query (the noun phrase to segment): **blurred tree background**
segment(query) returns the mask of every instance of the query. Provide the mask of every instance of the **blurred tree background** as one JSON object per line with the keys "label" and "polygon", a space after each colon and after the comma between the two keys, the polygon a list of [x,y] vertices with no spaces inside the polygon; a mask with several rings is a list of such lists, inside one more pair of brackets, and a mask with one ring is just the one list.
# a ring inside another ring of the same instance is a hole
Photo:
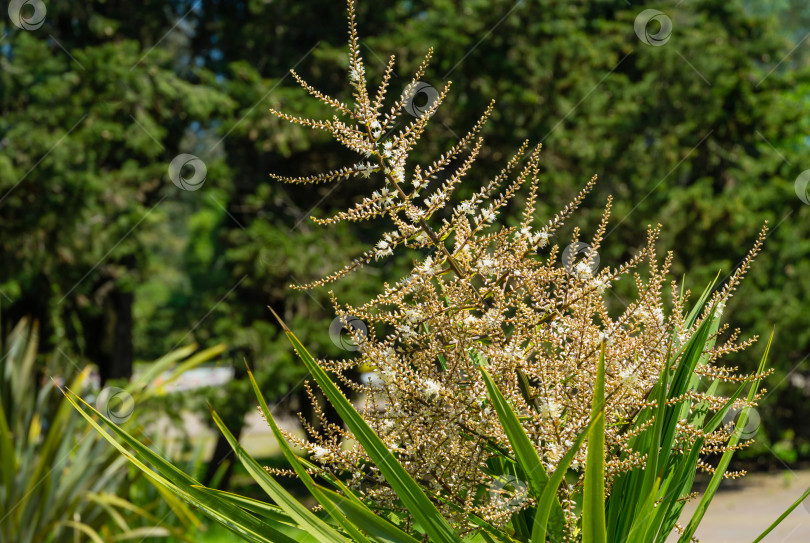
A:
{"label": "blurred tree background", "polygon": [[[319,229],[306,217],[346,207],[366,188],[355,181],[323,186],[316,192],[270,181],[267,174],[304,175],[343,165],[353,159],[323,136],[280,121],[267,112],[269,107],[315,117],[323,110],[287,74],[292,66],[317,88],[346,99],[345,7],[341,2],[269,0],[229,1],[86,1],[44,2],[48,12],[41,27],[23,31],[5,17],[0,25],[0,298],[3,333],[25,314],[42,323],[42,352],[62,351],[97,363],[102,379],[129,377],[134,360],[149,360],[193,339],[203,346],[225,341],[238,378],[205,396],[237,431],[251,405],[242,376],[243,360],[256,367],[267,397],[290,409],[305,409],[304,374],[265,308],[270,304],[321,357],[341,355],[327,334],[332,314],[327,288],[305,293],[288,289],[340,267],[376,237],[358,228]],[[794,180],[807,168],[810,127],[810,8],[799,0],[766,3],[737,0],[651,3],[639,6],[613,1],[400,1],[359,3],[358,16],[365,59],[379,76],[389,54],[400,60],[392,85],[402,87],[429,47],[437,49],[425,82],[438,88],[451,79],[454,87],[419,153],[434,158],[475,122],[492,97],[498,100],[476,175],[483,183],[526,138],[544,145],[543,213],[551,215],[597,173],[601,183],[573,222],[592,233],[607,194],[615,195],[614,219],[600,256],[603,264],[618,265],[640,247],[648,222],[663,224],[662,249],[676,251],[675,274],[699,291],[720,271],[732,273],[766,219],[772,228],[766,247],[726,314],[747,336],[778,330],[771,360],[778,371],[765,383],[770,392],[760,410],[763,431],[755,452],[764,463],[810,458],[810,311],[810,209],[795,195]],[[331,287],[342,300],[359,301],[402,271],[408,260],[404,258],[370,267]],[[168,164],[182,152],[202,159],[208,174],[200,190],[182,191],[167,178]],[[660,9],[672,21],[672,36],[660,47],[642,43],[633,24],[643,9]],[[750,371],[758,359],[760,346],[732,360]]]}

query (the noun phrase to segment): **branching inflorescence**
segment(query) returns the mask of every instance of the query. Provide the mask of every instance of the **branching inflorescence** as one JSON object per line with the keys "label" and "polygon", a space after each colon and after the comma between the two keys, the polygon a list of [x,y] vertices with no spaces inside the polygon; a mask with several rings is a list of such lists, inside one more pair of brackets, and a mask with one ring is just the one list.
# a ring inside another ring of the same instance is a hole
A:
{"label": "branching inflorescence", "polygon": [[[722,309],[764,241],[764,229],[745,261],[713,297],[704,312],[690,327],[684,317],[688,293],[671,283],[672,310],[665,315],[664,294],[672,253],[660,259],[654,250],[660,227],[649,227],[646,246],[619,268],[593,266],[610,214],[611,200],[582,259],[563,259],[552,237],[594,186],[595,177],[588,181],[576,198],[551,219],[539,224],[534,214],[538,193],[540,148],[525,143],[497,175],[466,200],[451,203],[454,191],[469,172],[484,143],[480,134],[493,109],[493,103],[460,141],[431,164],[415,164],[409,155],[449,91],[449,82],[422,114],[403,124],[404,111],[427,68],[429,52],[402,95],[385,111],[395,61],[392,55],[373,98],[359,49],[353,5],[349,2],[349,78],[354,100],[352,106],[320,93],[294,74],[299,83],[316,98],[336,111],[328,122],[272,112],[291,122],[326,131],[359,156],[358,163],[308,178],[276,178],[282,182],[311,184],[348,179],[381,180],[383,185],[351,208],[316,222],[326,224],[386,217],[393,226],[373,247],[339,271],[299,289],[322,286],[405,246],[422,254],[410,273],[358,308],[334,303],[339,315],[350,315],[369,324],[356,359],[319,361],[365,400],[364,416],[415,479],[422,483],[449,517],[461,520],[471,512],[493,523],[503,523],[514,510],[488,490],[494,482],[486,461],[494,452],[511,450],[469,352],[472,347],[486,357],[497,384],[522,418],[523,426],[550,472],[589,421],[598,352],[604,342],[606,355],[606,425],[608,493],[611,479],[623,471],[645,465],[646,455],[630,449],[627,442],[644,429],[630,424],[640,410],[653,404],[648,396],[665,365],[708,316],[710,307]],[[397,498],[344,429],[330,424],[324,432],[316,432],[305,423],[311,438],[298,441],[324,470],[351,474],[351,485],[379,506],[397,508]],[[753,340],[738,342],[736,330],[726,341],[705,351],[698,373],[714,380],[737,381],[744,378],[717,364],[722,355],[747,347]],[[682,424],[676,437],[676,450],[687,451],[699,436],[705,438],[704,453],[723,451],[730,435],[722,428],[706,436],[689,424]],[[609,313],[605,295],[622,277],[634,279],[637,295],[617,316]],[[497,217],[519,192],[526,195],[521,222],[516,226],[496,226]],[[718,409],[727,398],[697,389],[689,393],[692,404]],[[376,377],[363,385],[343,376],[353,366],[373,367]],[[574,525],[573,502],[581,481],[563,488],[560,496]],[[573,469],[581,467],[587,454],[584,446],[575,457]],[[577,229],[570,242],[580,242]],[[517,506],[532,504],[529,496]]]}

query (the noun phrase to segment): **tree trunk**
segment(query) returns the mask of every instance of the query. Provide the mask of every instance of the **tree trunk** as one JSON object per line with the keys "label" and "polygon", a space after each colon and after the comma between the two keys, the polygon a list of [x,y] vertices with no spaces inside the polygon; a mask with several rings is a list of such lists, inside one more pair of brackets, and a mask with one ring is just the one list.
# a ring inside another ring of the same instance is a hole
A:
{"label": "tree trunk", "polygon": [[104,314],[104,336],[102,351],[99,361],[99,371],[102,384],[111,379],[128,379],[132,376],[133,354],[133,344],[132,335],[133,325],[132,308],[134,297],[133,292],[124,292],[119,287],[115,287],[105,299]]}

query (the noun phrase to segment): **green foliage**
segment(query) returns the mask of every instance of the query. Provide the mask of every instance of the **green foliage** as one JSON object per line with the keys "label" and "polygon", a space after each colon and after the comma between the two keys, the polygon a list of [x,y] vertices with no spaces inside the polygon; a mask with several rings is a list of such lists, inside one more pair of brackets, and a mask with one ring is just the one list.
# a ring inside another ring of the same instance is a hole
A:
{"label": "green foliage", "polygon": [[[277,330],[265,325],[269,303],[326,355],[335,354],[323,323],[330,310],[325,293],[285,295],[284,286],[322,276],[336,267],[344,252],[357,252],[362,234],[348,229],[323,235],[305,220],[310,208],[324,197],[323,208],[347,208],[358,193],[347,184],[313,193],[268,184],[267,171],[306,173],[328,170],[342,160],[336,147],[266,114],[268,106],[313,116],[319,112],[301,90],[288,88],[285,72],[293,65],[317,86],[341,98],[342,80],[334,68],[345,64],[340,3],[323,1],[228,2],[145,1],[135,10],[127,3],[70,0],[49,4],[45,26],[34,32],[18,30],[3,16],[0,85],[0,208],[3,220],[0,226],[0,296],[15,320],[32,312],[41,320],[43,341],[103,364],[109,352],[95,353],[110,323],[124,318],[127,309],[114,304],[115,293],[134,295],[130,330],[136,359],[160,356],[189,333],[200,344],[223,339],[251,362],[271,398],[284,397],[302,377]],[[796,199],[792,183],[803,168],[810,120],[794,113],[808,107],[807,53],[797,44],[807,35],[807,7],[801,0],[660,2],[653,5],[673,18],[673,36],[664,47],[645,46],[633,33],[633,21],[641,7],[620,2],[469,2],[403,1],[358,6],[365,58],[382,66],[387,54],[398,53],[408,73],[429,46],[441,44],[434,69],[424,80],[435,87],[452,78],[457,107],[438,113],[445,128],[416,151],[430,157],[445,150],[461,128],[471,125],[493,96],[499,100],[489,131],[491,145],[481,156],[481,177],[493,173],[523,138],[543,141],[549,181],[538,212],[556,210],[592,173],[600,174],[599,191],[614,193],[619,224],[601,258],[604,263],[622,261],[636,250],[643,226],[664,216],[663,245],[678,249],[675,274],[686,270],[696,285],[710,280],[719,268],[731,273],[754,225],[767,218],[775,228],[744,292],[730,307],[742,328],[763,334],[774,323],[780,334],[773,353],[780,406],[768,395],[762,408],[764,444],[780,444],[776,450],[807,455],[808,389],[785,377],[805,356],[810,339],[803,303],[810,292],[810,209]],[[207,164],[209,179],[199,192],[182,194],[166,177],[167,165],[179,151],[197,153]],[[369,276],[359,276],[339,294],[348,301],[371,288]],[[245,384],[234,384],[228,405],[238,412]],[[390,277],[406,263],[400,262],[372,271]]]}
{"label": "green foliage", "polygon": [[[54,354],[46,366],[38,355],[38,325],[22,319],[14,328],[4,343],[0,363],[0,455],[2,462],[0,473],[0,540],[24,543],[70,543],[79,538],[96,542],[109,541],[114,538],[179,537],[198,523],[188,507],[174,496],[165,492],[143,499],[128,500],[124,497],[143,480],[142,474],[128,477],[125,458],[115,454],[98,434],[90,429],[57,389],[55,381],[75,373],[71,360]],[[176,368],[179,361],[187,369],[221,353],[222,346],[193,354],[195,346],[178,350],[155,364],[153,374]],[[158,391],[152,378],[146,379],[125,388],[120,394],[128,397],[121,409],[141,407]],[[91,369],[87,365],[66,385],[75,392],[85,394],[93,392],[88,383]],[[169,508],[177,520],[166,521]],[[118,412],[111,398],[108,410]],[[127,427],[134,431],[135,425],[128,423]]]}
{"label": "green foliage", "polygon": [[602,341],[601,351],[598,364],[591,416],[592,425],[589,434],[587,455],[584,478],[582,525],[582,543],[607,543],[607,537],[605,515],[605,438],[604,434],[605,426],[604,408],[605,386],[605,345]]}
{"label": "green foliage", "polygon": [[[318,469],[294,454],[274,420],[253,376],[249,374],[253,391],[289,463],[304,481],[310,493],[324,508],[333,522],[315,516],[299,503],[240,446],[213,410],[213,418],[229,440],[241,462],[276,505],[203,487],[75,395],[68,396],[70,403],[108,440],[155,483],[179,495],[249,542],[307,540],[303,534],[316,535],[318,541],[351,541],[359,543],[411,543],[425,536],[432,541],[462,541],[455,529],[443,519],[431,501],[399,463],[292,332],[282,323],[288,338],[314,378],[389,483],[417,521],[407,528],[351,491],[341,481],[322,471],[323,480],[336,488],[340,494],[317,483],[308,470]],[[646,472],[636,469],[620,477],[615,491],[605,499],[604,398],[604,354],[600,355],[590,421],[549,478],[531,447],[517,416],[488,374],[483,359],[474,349],[470,354],[479,363],[489,397],[517,454],[515,459],[526,476],[530,491],[537,498],[532,531],[523,535],[514,522],[498,530],[470,514],[469,522],[480,528],[463,540],[541,543],[561,529],[549,515],[556,497],[555,493],[575,453],[587,437],[589,445],[584,475],[584,504],[580,521],[583,542],[625,541],[659,543],[668,539],[683,505],[677,500],[690,491],[692,478],[685,475],[694,473],[700,443],[696,443],[688,455],[675,452],[666,439],[683,417],[682,394],[697,385],[693,372],[710,340],[709,332],[719,321],[712,311],[694,336],[663,367],[659,384],[650,394],[661,402],[636,415],[629,429],[638,429],[638,446],[655,452]],[[690,541],[717,489],[734,451],[726,452],[679,542]],[[717,427],[745,386],[748,380],[704,426],[701,418],[692,421],[707,431]],[[739,441],[748,411],[746,406],[736,424],[731,445]],[[757,379],[749,385],[748,402],[754,401],[759,384]],[[759,374],[764,370],[768,352],[767,348],[759,364]],[[787,511],[764,533],[762,537],[787,516]],[[658,412],[651,425],[646,424],[652,412]],[[291,540],[283,530],[299,535]],[[123,444],[128,445],[135,454],[130,454]]]}

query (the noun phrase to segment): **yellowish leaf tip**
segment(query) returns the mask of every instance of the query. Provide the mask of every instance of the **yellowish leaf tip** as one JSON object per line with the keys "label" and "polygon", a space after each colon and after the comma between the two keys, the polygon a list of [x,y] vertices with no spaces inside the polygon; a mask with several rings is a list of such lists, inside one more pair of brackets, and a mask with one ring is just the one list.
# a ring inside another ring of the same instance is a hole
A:
{"label": "yellowish leaf tip", "polygon": [[270,310],[286,333],[290,333],[291,331],[284,322],[281,318],[273,309],[273,308],[268,305],[268,309]]}

